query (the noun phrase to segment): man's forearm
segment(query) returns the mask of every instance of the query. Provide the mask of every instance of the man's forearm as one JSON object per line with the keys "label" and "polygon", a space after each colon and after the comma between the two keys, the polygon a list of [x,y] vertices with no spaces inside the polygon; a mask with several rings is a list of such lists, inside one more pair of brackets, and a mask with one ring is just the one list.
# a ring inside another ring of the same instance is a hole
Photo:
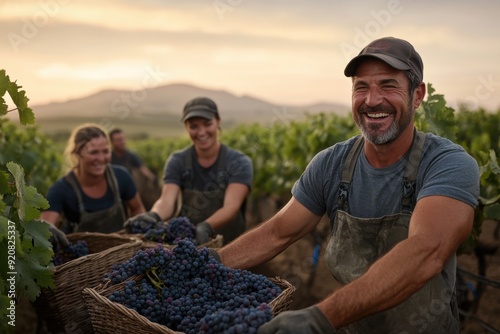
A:
{"label": "man's forearm", "polygon": [[271,223],[266,222],[247,232],[220,250],[218,252],[224,265],[231,268],[248,269],[270,260],[286,248],[286,245],[276,239]]}

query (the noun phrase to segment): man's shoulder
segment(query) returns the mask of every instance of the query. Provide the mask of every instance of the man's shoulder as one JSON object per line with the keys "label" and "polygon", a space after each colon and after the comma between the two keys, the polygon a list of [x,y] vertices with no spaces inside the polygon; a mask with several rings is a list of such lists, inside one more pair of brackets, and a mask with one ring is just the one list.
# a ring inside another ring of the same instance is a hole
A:
{"label": "man's shoulder", "polygon": [[139,158],[139,155],[136,153],[132,151],[127,149],[125,152],[125,156],[131,156],[129,157]]}
{"label": "man's shoulder", "polygon": [[121,165],[111,164],[110,163],[110,167],[116,177],[120,177],[126,175],[130,175],[130,173],[127,169],[127,168]]}
{"label": "man's shoulder", "polygon": [[424,146],[424,156],[441,156],[452,155],[456,157],[459,156],[466,158],[470,157],[463,147],[456,143],[444,137],[439,136],[431,133],[426,133],[426,142]]}

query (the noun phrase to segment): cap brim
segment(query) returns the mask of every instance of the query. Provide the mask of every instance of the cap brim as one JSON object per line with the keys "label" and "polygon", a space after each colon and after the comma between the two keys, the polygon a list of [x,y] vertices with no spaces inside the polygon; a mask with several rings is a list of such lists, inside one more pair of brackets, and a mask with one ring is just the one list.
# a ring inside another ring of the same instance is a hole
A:
{"label": "cap brim", "polygon": [[348,63],[344,71],[344,75],[347,77],[351,77],[355,75],[356,70],[361,62],[367,58],[375,58],[379,59],[383,61],[392,67],[399,70],[409,70],[411,69],[407,64],[396,58],[383,54],[364,54],[355,57]]}
{"label": "cap brim", "polygon": [[207,119],[211,119],[215,118],[215,117],[214,113],[202,110],[192,110],[187,113],[182,117],[181,122],[183,122],[187,120],[188,119],[196,117],[201,117]]}

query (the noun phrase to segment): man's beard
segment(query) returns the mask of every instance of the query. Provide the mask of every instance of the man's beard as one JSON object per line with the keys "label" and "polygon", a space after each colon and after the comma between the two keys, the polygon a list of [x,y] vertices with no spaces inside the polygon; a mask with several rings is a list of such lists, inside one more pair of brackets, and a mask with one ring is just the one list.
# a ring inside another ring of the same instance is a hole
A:
{"label": "man's beard", "polygon": [[387,130],[382,133],[377,133],[381,125],[379,124],[371,124],[368,126],[364,123],[364,117],[360,116],[367,113],[386,113],[396,116],[396,110],[390,106],[380,106],[370,107],[366,105],[362,105],[358,110],[359,117],[357,119],[356,123],[362,134],[365,139],[377,145],[381,145],[390,143],[397,139],[408,126],[414,116],[414,110],[409,102],[407,110],[401,115],[401,119],[397,121],[396,117]]}

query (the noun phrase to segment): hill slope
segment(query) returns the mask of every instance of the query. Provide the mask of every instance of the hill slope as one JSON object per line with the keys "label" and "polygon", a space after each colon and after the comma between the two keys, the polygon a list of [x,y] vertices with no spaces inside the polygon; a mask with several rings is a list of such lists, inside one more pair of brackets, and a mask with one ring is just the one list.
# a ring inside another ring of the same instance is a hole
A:
{"label": "hill slope", "polygon": [[186,84],[170,84],[136,91],[118,90],[104,90],[88,96],[63,102],[32,106],[41,129],[48,133],[67,133],[73,126],[86,121],[99,123],[109,128],[118,126],[124,128],[126,132],[141,133],[158,136],[165,136],[172,132],[177,133],[184,130],[179,123],[183,106],[190,99],[197,96],[205,96],[211,98],[217,103],[224,128],[238,124],[255,122],[264,124],[278,120],[289,121],[298,120],[307,113],[330,112],[345,114],[349,111],[348,106],[331,103],[321,103],[309,105],[293,106],[278,105],[250,96],[238,96],[223,90],[208,89]]}

